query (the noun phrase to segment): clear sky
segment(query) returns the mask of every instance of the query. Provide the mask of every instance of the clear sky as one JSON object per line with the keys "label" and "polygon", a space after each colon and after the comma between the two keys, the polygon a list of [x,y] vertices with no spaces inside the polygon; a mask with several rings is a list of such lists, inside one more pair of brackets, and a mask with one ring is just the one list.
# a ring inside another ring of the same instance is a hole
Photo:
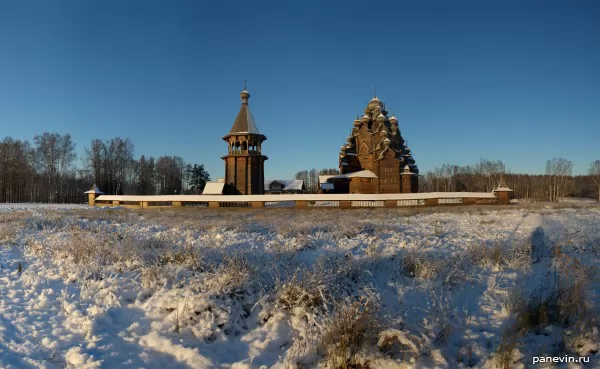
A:
{"label": "clear sky", "polygon": [[478,159],[503,160],[511,172],[543,173],[546,160],[558,155],[574,161],[574,173],[585,173],[592,161],[600,158],[600,4],[594,0],[536,1],[320,1],[148,1],[112,0],[96,1],[0,0],[0,136],[32,140],[34,135],[47,131],[72,134],[80,156],[93,138],[129,137],[134,143],[136,156],[180,155],[188,162],[204,164],[213,178],[224,176],[222,159],[228,147],[220,138],[228,133],[240,107],[239,93],[246,78],[251,95],[250,107],[259,130],[268,137],[262,151],[270,158],[265,165],[266,178],[290,178],[301,169],[336,167],[340,147],[348,136],[357,112],[362,113],[377,86],[377,95],[396,116],[422,173],[445,163],[464,165],[475,163]]}

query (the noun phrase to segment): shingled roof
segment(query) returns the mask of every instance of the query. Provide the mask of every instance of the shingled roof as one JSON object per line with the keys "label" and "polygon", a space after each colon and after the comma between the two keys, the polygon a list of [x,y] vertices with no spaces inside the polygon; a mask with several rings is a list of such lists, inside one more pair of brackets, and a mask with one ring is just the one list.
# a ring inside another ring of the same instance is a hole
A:
{"label": "shingled roof", "polygon": [[251,113],[247,102],[243,102],[239,112],[229,133],[232,134],[241,133],[260,134],[260,133],[255,123]]}

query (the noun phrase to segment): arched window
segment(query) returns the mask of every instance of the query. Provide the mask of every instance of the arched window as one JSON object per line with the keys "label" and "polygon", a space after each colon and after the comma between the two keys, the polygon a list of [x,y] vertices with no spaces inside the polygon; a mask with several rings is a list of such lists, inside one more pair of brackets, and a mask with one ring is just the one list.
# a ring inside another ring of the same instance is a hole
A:
{"label": "arched window", "polygon": [[247,149],[247,141],[243,141],[242,144],[241,149],[242,151],[246,151]]}

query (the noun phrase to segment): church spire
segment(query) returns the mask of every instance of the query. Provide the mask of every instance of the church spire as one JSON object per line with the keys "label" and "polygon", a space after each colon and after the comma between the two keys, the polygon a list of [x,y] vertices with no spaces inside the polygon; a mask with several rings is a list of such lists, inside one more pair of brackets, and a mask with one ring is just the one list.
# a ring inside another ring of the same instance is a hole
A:
{"label": "church spire", "polygon": [[238,114],[230,131],[230,134],[242,133],[259,134],[260,133],[255,123],[249,108],[248,102],[250,94],[245,88],[240,94],[240,96],[242,103]]}

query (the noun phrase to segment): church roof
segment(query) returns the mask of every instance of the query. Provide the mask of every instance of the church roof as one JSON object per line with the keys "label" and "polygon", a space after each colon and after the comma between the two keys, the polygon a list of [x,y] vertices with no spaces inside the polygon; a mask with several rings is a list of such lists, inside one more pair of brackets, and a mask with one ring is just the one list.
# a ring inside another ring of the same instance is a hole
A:
{"label": "church roof", "polygon": [[353,178],[378,178],[376,174],[369,170],[360,170],[362,171],[358,171],[350,173],[332,176],[330,179],[334,179]]}
{"label": "church roof", "polygon": [[[351,156],[358,156],[361,163],[365,160],[378,160],[386,158],[385,153],[389,155],[388,151],[393,152],[396,159],[402,162],[410,165],[414,165],[414,159],[410,150],[405,146],[405,142],[399,130],[397,118],[393,114],[388,120],[388,113],[385,108],[385,104],[379,98],[375,97],[370,100],[358,125],[354,125],[351,132],[351,139],[344,149],[340,150],[339,161],[340,167],[353,165],[349,158]],[[367,135],[371,135],[371,144],[366,144],[367,154],[374,154],[370,159],[360,156],[359,143],[359,135],[363,143],[369,140]],[[368,166],[360,164],[364,167]]]}
{"label": "church roof", "polygon": [[241,133],[260,134],[260,133],[255,123],[247,103],[242,103],[240,110],[229,133],[232,134]]}
{"label": "church roof", "polygon": [[319,175],[318,178],[319,178],[319,182],[320,184],[325,183],[326,183],[328,179],[334,177],[334,175]]}
{"label": "church roof", "polygon": [[240,92],[240,96],[242,103],[238,114],[228,135],[224,137],[224,139],[229,136],[235,134],[255,134],[263,136],[263,140],[267,138],[263,135],[261,135],[255,123],[251,113],[248,105],[248,101],[251,95],[245,87],[244,90]]}
{"label": "church roof", "polygon": [[95,194],[104,194],[104,192],[100,191],[96,184],[94,184],[91,189],[83,193],[88,194],[92,193]]}
{"label": "church roof", "polygon": [[298,190],[298,191],[302,190],[303,184],[304,186],[304,181],[302,180],[265,180],[264,185],[265,189],[269,189],[271,184],[274,182],[278,182],[282,184],[283,186],[283,190]]}
{"label": "church roof", "polygon": [[225,183],[223,182],[207,182],[204,188],[202,195],[221,195],[223,192],[224,187]]}

